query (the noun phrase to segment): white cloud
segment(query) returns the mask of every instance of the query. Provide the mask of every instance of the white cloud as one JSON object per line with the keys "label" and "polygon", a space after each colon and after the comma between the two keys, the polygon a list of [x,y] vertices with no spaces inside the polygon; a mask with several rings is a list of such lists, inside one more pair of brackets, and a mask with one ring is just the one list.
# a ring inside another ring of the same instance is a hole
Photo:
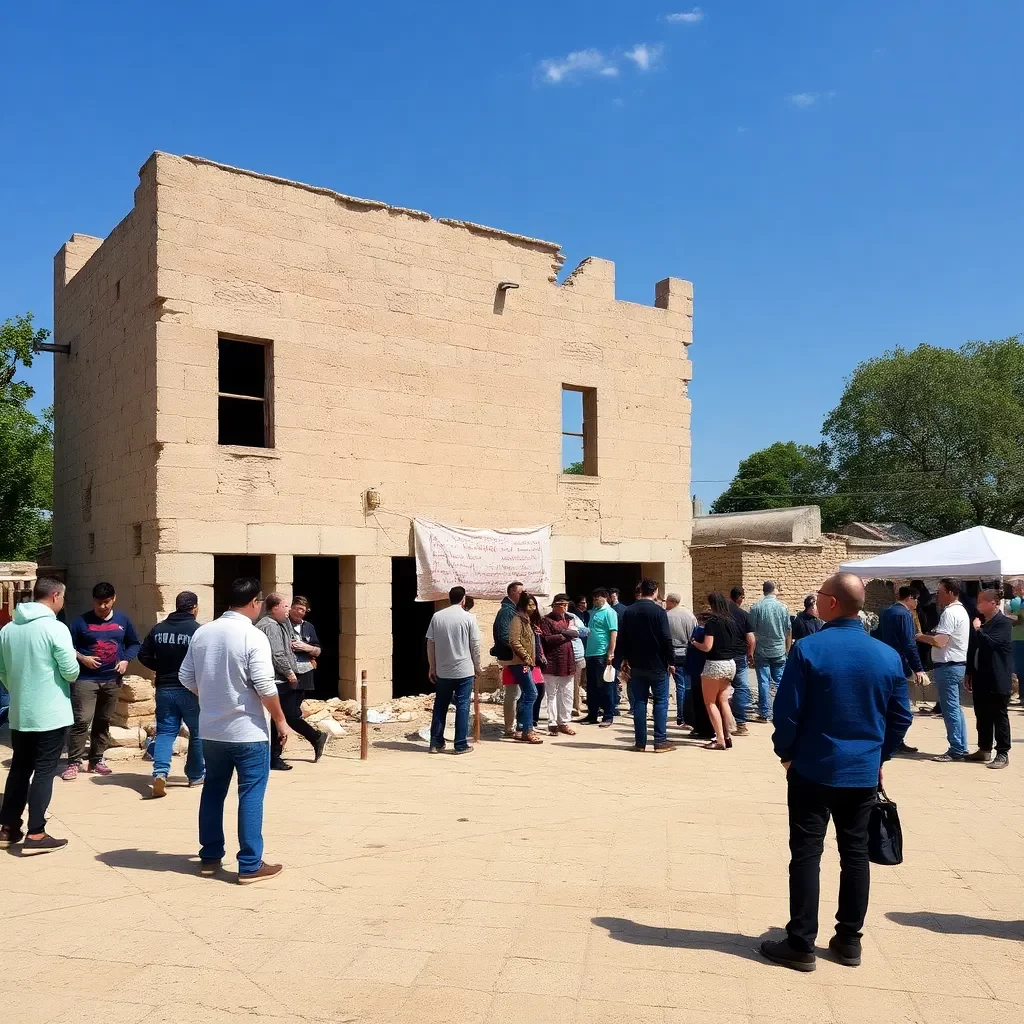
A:
{"label": "white cloud", "polygon": [[704,18],[704,13],[700,7],[694,7],[691,11],[687,12],[673,13],[666,15],[666,20],[671,23],[696,24],[700,23]]}
{"label": "white cloud", "polygon": [[833,90],[825,93],[818,93],[804,92],[792,94],[788,97],[790,103],[799,108],[808,108],[816,105],[824,101],[828,101],[834,98],[836,94]]}
{"label": "white cloud", "polygon": [[618,74],[618,69],[606,59],[600,51],[595,49],[586,49],[569,53],[566,57],[557,59],[548,59],[541,62],[540,71],[544,81],[550,84],[558,84],[573,77],[596,74],[612,77]]}
{"label": "white cloud", "polygon": [[639,43],[623,55],[628,59],[632,60],[640,71],[646,72],[656,65],[661,56],[663,49],[661,45],[651,45]]}

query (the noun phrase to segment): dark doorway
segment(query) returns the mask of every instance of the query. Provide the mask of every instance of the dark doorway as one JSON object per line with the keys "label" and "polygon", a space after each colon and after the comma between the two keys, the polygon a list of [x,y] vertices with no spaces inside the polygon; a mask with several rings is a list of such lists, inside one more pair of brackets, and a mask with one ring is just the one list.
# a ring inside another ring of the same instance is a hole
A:
{"label": "dark doorway", "polygon": [[257,555],[214,555],[214,617],[218,617],[229,608],[231,587],[234,580],[243,577],[253,577],[259,580],[261,572],[261,557]]}
{"label": "dark doorway", "polygon": [[392,689],[394,698],[432,692],[433,686],[429,679],[429,667],[426,654],[425,634],[435,609],[433,602],[416,602],[416,578],[415,559],[411,557],[393,557],[392,562]]}
{"label": "dark doorway", "polygon": [[641,563],[607,562],[565,562],[566,586],[570,599],[575,600],[581,595],[586,596],[592,607],[592,592],[599,587],[610,588],[615,587],[619,588],[621,601],[625,604],[631,604],[634,599],[634,589],[642,577]]}
{"label": "dark doorway", "polygon": [[341,631],[339,591],[339,558],[323,556],[296,556],[293,561],[293,595],[307,597],[311,609],[307,617],[316,630],[321,648],[315,671],[315,696],[321,700],[339,696],[339,635]]}

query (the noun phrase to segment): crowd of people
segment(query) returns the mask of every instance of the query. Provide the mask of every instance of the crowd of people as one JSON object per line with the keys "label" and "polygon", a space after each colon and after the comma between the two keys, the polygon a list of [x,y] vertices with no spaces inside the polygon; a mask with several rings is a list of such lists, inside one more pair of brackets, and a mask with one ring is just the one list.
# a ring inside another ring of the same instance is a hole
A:
{"label": "crowd of people", "polygon": [[[614,589],[599,588],[588,598],[556,594],[547,613],[519,581],[510,584],[493,624],[491,653],[502,667],[505,735],[515,741],[539,745],[540,700],[546,701],[548,734],[574,736],[573,722],[609,728],[620,713],[623,695],[633,720],[635,751],[648,749],[648,704],[653,703],[653,751],[669,753],[668,709],[674,679],[677,723],[711,750],[730,750],[734,737],[747,735],[750,716],[774,724],[773,746],[787,774],[790,832],[790,915],[786,940],[761,944],[766,958],[800,971],[814,969],[820,856],[829,819],[835,821],[841,864],[837,928],[829,949],[843,964],[859,964],[861,931],[868,904],[868,823],[887,759],[903,750],[912,719],[908,686],[922,688],[929,657],[949,746],[936,762],[971,761],[1005,769],[1010,748],[1008,709],[1014,666],[1014,629],[1024,622],[1024,585],[1005,605],[999,588],[984,588],[967,610],[961,581],[944,577],[935,592],[937,616],[932,624],[922,604],[922,584],[902,587],[870,636],[865,625],[863,583],[854,575],[836,574],[792,617],[770,580],[748,612],[742,587],[707,595],[707,606],[696,616],[671,592],[662,602],[657,581],[642,579],[628,608]],[[204,626],[196,621],[198,598],[188,590],[177,595],[176,610],[140,640],[109,582],[94,587],[92,608],[66,625],[59,620],[66,588],[56,579],[39,578],[30,601],[17,606],[13,621],[0,630],[0,682],[9,693],[13,756],[0,812],[0,847],[20,846],[22,855],[55,852],[68,844],[46,832],[46,815],[61,754],[68,748],[63,780],[74,781],[82,771],[110,774],[103,756],[122,678],[134,657],[155,673],[157,726],[153,752],[153,797],[165,796],[172,748],[183,722],[189,729],[188,785],[202,787],[199,810],[200,873],[220,872],[225,854],[223,807],[233,775],[238,776],[238,882],[246,884],[276,877],[283,867],[263,860],[263,799],[271,769],[290,767],[280,756],[294,732],[307,738],[318,761],[328,740],[302,720],[301,700],[311,689],[320,647],[305,598],[262,594],[258,579],[235,579],[227,612]],[[434,613],[425,638],[435,696],[429,751],[444,751],[447,712],[455,703],[455,754],[468,753],[469,700],[481,666],[481,635],[466,589],[454,587],[447,608]],[[979,743],[969,754],[960,685],[973,694]],[[746,683],[750,665],[757,676],[756,702]]]}

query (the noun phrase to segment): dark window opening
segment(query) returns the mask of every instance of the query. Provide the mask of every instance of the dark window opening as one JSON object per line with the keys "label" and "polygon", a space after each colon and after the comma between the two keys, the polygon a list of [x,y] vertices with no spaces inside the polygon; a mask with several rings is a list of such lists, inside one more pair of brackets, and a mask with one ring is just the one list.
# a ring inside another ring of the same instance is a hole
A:
{"label": "dark window opening", "polygon": [[214,555],[214,617],[218,617],[229,608],[232,583],[236,579],[243,577],[253,577],[259,579],[261,575],[261,557],[257,555]]}
{"label": "dark window opening", "polygon": [[142,552],[142,523],[133,524],[133,554],[136,556],[141,556]]}
{"label": "dark window opening", "polygon": [[249,342],[220,338],[218,364],[218,443],[222,445],[236,445],[268,448],[273,446],[271,415],[270,388],[272,348],[271,343]]}
{"label": "dark window opening", "polygon": [[416,602],[417,585],[415,559],[411,557],[392,557],[392,693],[395,698],[432,692],[433,686],[429,679],[429,665],[426,653],[425,635],[435,609],[433,602]]}
{"label": "dark window opening", "polygon": [[305,596],[311,608],[306,617],[316,630],[322,651],[314,670],[314,695],[320,699],[339,697],[339,645],[340,623],[339,563],[338,557],[315,556],[303,557],[296,556],[293,561],[293,596]]}
{"label": "dark window opening", "polygon": [[89,532],[87,538],[87,549],[89,554],[91,555],[95,553],[95,533]]}
{"label": "dark window opening", "polygon": [[635,586],[642,579],[642,565],[638,563],[612,562],[567,562],[565,564],[566,591],[574,602],[580,596],[587,596],[589,607],[593,608],[592,594],[594,590],[600,587],[607,589],[616,588],[620,591],[620,600],[627,605],[633,603]]}
{"label": "dark window opening", "polygon": [[115,301],[119,301],[121,294],[121,282],[119,278],[115,284]]}
{"label": "dark window opening", "polygon": [[596,389],[584,388],[562,384],[562,421],[561,454],[562,472],[566,474],[596,476],[598,472],[597,465],[597,420]]}

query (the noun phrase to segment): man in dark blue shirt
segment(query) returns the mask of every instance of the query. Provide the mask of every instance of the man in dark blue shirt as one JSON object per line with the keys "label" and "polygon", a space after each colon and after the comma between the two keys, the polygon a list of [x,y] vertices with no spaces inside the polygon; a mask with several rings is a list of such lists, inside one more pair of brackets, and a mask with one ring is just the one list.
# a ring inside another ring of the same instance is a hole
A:
{"label": "man in dark blue shirt", "polygon": [[656,603],[659,588],[656,581],[646,578],[639,585],[639,596],[628,612],[620,616],[616,653],[630,673],[631,710],[634,716],[635,750],[644,752],[647,741],[647,706],[649,697],[653,697],[654,749],[656,753],[668,752],[674,749],[667,736],[667,725],[670,667],[675,667],[671,631],[666,611]]}
{"label": "man in dark blue shirt", "polygon": [[[911,690],[919,695],[923,694],[923,687],[929,682],[924,670],[916,637],[917,631],[913,614],[917,609],[919,593],[915,586],[902,586],[898,592],[898,601],[881,612],[877,636],[881,641],[894,649],[901,657],[904,672]],[[902,742],[896,753],[917,753],[917,748]]]}
{"label": "man in dark blue shirt", "polygon": [[114,585],[102,581],[93,588],[93,609],[71,621],[70,631],[81,668],[78,678],[71,688],[74,722],[69,734],[67,767],[61,777],[65,781],[72,781],[78,777],[88,741],[89,749],[88,771],[105,776],[113,773],[102,758],[109,744],[109,724],[117,703],[122,680],[130,663],[138,655],[140,643],[134,627],[127,615],[115,609],[116,595]]}
{"label": "man in dark blue shirt", "polygon": [[834,819],[841,864],[836,933],[828,947],[843,965],[860,965],[862,929],[867,910],[869,889],[868,822],[882,776],[881,764],[892,756],[912,722],[902,662],[895,652],[865,632],[857,615],[864,604],[864,585],[858,577],[841,573],[828,578],[818,592],[818,615],[826,623],[821,631],[798,642],[790,654],[774,703],[774,748],[787,771],[790,832],[790,914],[786,941],[761,943],[761,951],[768,959],[799,971],[814,971],[818,917],[820,860],[829,819]]}

